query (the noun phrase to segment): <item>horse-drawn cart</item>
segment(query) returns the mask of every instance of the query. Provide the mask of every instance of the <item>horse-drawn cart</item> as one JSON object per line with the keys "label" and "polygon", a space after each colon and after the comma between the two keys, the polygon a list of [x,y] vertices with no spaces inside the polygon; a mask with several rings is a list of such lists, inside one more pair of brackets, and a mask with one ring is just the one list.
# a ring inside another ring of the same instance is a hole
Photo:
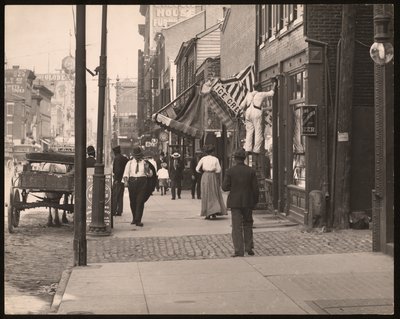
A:
{"label": "horse-drawn cart", "polygon": [[[74,184],[74,176],[73,172],[74,156],[53,152],[39,152],[35,153],[26,153],[26,161],[21,171],[15,173],[11,180],[10,194],[8,208],[8,231],[12,234],[14,227],[18,227],[20,218],[20,212],[28,209],[40,207],[45,207],[49,208],[49,216],[51,219],[51,208],[55,209],[55,220],[59,225],[58,213],[58,209],[63,210],[63,220],[65,223],[66,217],[66,213],[72,213],[74,208],[73,202]],[[30,199],[33,197],[40,200],[32,201],[28,201],[28,194]]]}

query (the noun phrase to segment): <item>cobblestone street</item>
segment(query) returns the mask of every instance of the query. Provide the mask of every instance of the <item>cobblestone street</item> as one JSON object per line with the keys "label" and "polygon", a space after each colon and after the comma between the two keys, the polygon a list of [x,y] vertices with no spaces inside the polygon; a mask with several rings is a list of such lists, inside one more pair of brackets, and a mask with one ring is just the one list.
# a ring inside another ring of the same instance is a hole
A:
{"label": "cobblestone street", "polygon": [[[214,235],[205,235],[170,237],[109,238],[88,239],[88,263],[148,261],[177,260],[217,258],[229,258],[233,251],[232,241],[230,234],[218,234]],[[298,228],[291,230],[258,232],[254,234],[255,256],[303,255],[358,252],[370,252],[372,245],[371,230],[355,231],[346,230],[328,233],[303,232]]]}

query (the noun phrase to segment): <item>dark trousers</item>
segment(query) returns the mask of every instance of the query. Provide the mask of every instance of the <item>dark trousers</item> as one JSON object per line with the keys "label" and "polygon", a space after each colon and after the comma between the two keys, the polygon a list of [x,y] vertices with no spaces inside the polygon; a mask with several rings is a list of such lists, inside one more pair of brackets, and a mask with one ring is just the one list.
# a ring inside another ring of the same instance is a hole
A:
{"label": "dark trousers", "polygon": [[124,183],[119,181],[115,180],[112,187],[112,202],[111,200],[112,206],[112,214],[115,215],[121,215],[123,211],[123,204],[124,188]]}
{"label": "dark trousers", "polygon": [[178,198],[182,197],[181,196],[181,179],[177,180],[171,180],[171,194],[173,199],[175,199],[177,194]]}
{"label": "dark trousers", "polygon": [[201,176],[195,176],[195,178],[191,180],[191,192],[192,198],[194,198],[196,193],[197,195],[197,199],[200,199],[201,197]]}
{"label": "dark trousers", "polygon": [[253,247],[253,231],[252,229],[253,225],[252,210],[248,208],[231,208],[232,224],[232,240],[234,246],[235,254],[240,255],[244,255],[244,251],[249,252]]}
{"label": "dark trousers", "polygon": [[134,178],[130,177],[128,181],[128,189],[129,193],[130,205],[131,210],[133,219],[136,223],[140,223],[143,215],[144,205],[144,200],[146,191],[147,177]]}

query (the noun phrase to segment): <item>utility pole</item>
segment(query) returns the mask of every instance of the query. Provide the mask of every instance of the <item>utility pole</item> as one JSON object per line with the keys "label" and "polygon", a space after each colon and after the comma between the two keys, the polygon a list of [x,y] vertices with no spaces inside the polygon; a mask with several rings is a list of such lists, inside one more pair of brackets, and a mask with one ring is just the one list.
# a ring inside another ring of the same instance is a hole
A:
{"label": "utility pole", "polygon": [[334,227],[345,228],[349,228],[350,200],[351,166],[351,150],[352,128],[353,79],[353,71],[355,36],[355,20],[356,12],[354,4],[344,4],[342,7],[342,26],[340,59],[339,90],[337,131],[335,135],[337,146],[336,165],[335,184]]}
{"label": "utility pole", "polygon": [[75,156],[74,160],[75,164],[74,188],[75,192],[74,217],[74,240],[73,244],[74,254],[74,266],[80,266],[87,265],[86,219],[86,129],[86,72],[86,41],[85,34],[86,30],[85,19],[85,5],[77,5],[77,19],[76,46],[76,68],[75,91]]}
{"label": "utility pole", "polygon": [[90,233],[94,235],[108,235],[104,221],[105,191],[105,181],[103,157],[103,141],[104,121],[105,99],[105,92],[107,81],[107,67],[106,44],[107,36],[106,32],[107,26],[107,5],[102,5],[102,21],[101,44],[101,49],[98,86],[99,86],[97,133],[97,144],[95,169],[93,177],[93,198],[91,223],[89,226]]}

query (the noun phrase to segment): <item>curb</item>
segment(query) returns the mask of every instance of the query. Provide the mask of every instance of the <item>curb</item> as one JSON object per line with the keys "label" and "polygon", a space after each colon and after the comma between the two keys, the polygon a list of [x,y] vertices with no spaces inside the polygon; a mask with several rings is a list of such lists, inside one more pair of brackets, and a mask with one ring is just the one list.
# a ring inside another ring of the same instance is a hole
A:
{"label": "curb", "polygon": [[73,266],[69,266],[66,270],[63,271],[62,275],[55,294],[53,298],[53,301],[50,308],[53,313],[57,313],[59,307],[61,303],[62,299],[63,296],[72,271]]}

